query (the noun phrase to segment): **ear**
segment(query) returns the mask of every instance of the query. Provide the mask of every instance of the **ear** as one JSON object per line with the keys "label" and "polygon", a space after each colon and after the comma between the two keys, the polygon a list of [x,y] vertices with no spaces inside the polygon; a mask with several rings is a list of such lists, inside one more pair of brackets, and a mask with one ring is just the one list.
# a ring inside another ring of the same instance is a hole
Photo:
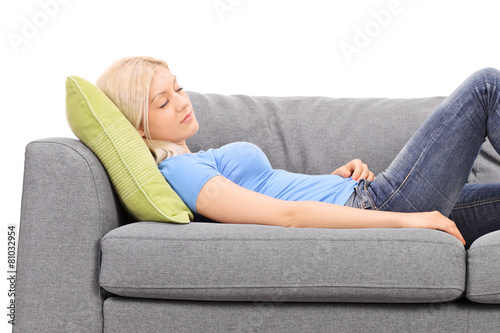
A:
{"label": "ear", "polygon": [[138,131],[138,132],[141,137],[144,138],[145,136],[145,134],[142,128],[142,127],[136,130]]}

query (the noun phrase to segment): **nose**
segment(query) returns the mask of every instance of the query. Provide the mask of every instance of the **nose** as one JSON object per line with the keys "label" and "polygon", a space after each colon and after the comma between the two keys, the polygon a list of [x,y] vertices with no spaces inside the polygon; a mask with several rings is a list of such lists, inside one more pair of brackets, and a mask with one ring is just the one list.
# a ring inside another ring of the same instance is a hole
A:
{"label": "nose", "polygon": [[190,102],[189,98],[180,94],[174,94],[176,95],[175,100],[176,110],[177,112],[181,112],[183,111],[189,106]]}

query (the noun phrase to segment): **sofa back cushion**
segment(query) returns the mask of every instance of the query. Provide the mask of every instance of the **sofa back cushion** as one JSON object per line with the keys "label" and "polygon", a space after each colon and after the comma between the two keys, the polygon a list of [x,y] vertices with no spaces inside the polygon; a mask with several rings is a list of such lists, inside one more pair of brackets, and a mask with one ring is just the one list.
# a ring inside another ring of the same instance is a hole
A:
{"label": "sofa back cushion", "polygon": [[[411,98],[390,99],[386,98],[339,98],[317,97],[274,97],[235,95],[229,96],[188,92],[200,126],[199,132],[187,142],[192,151],[219,147],[230,142],[241,141],[249,141],[259,146],[267,155],[273,167],[299,173],[316,174],[328,173],[355,158],[361,158],[376,175],[385,170],[412,135],[445,97]],[[471,175],[469,182],[500,182],[500,159],[488,142],[484,147]]]}

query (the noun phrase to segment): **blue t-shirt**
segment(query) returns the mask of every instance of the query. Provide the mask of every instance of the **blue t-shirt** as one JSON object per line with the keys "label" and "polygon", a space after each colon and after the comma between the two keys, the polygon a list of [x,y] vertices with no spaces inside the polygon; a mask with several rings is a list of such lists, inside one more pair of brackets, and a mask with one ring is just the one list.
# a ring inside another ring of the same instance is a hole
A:
{"label": "blue t-shirt", "polygon": [[349,178],[344,178],[334,175],[305,175],[272,168],[266,156],[256,145],[245,142],[235,142],[216,149],[211,149],[192,154],[183,154],[166,159],[159,164],[159,169],[173,189],[192,211],[196,213],[196,203],[199,193],[206,182],[214,176],[221,175],[225,177],[238,185],[250,190],[276,198],[291,201],[318,201],[344,205],[352,193],[354,188],[359,183]]}

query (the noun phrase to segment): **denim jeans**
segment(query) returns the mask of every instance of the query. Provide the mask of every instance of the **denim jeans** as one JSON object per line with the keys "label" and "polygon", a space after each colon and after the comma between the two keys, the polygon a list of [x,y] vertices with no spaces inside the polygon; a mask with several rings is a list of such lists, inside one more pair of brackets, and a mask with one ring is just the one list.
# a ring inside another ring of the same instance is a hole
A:
{"label": "denim jeans", "polygon": [[489,232],[500,229],[500,184],[471,184],[466,182],[486,136],[495,149],[500,154],[500,71],[490,68],[485,68],[474,73],[465,80],[433,113],[413,136],[387,169],[376,177],[374,181],[361,180],[346,205],[359,208],[399,212],[411,212],[438,211],[455,222],[469,246],[477,238]]}

